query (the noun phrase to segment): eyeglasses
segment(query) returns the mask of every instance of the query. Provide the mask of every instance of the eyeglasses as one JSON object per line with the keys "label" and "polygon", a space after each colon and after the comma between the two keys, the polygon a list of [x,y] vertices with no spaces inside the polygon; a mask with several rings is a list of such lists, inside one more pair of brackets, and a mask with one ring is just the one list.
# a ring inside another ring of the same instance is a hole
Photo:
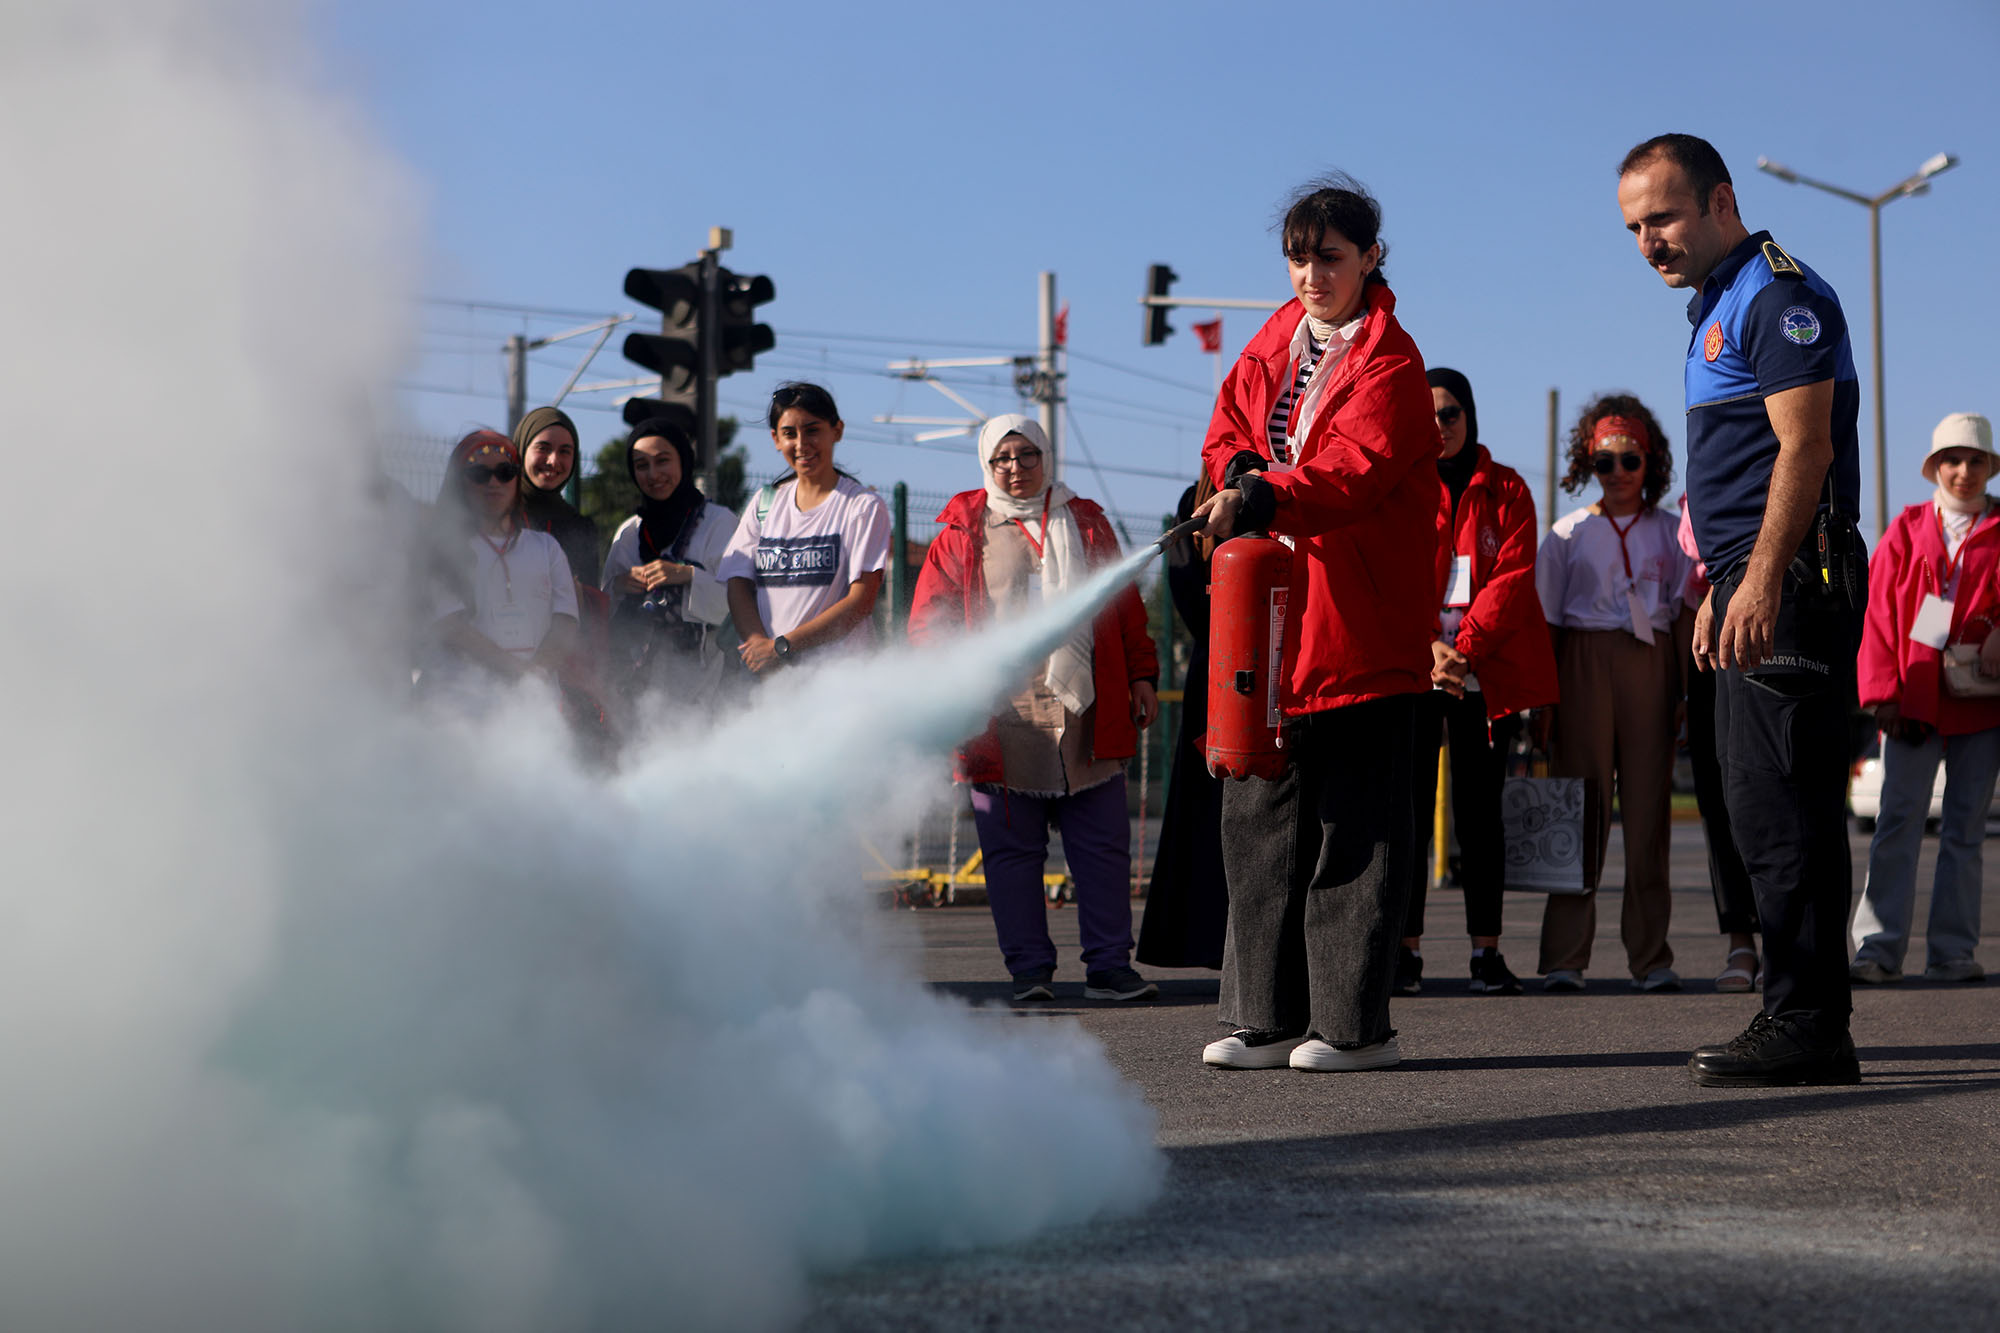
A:
{"label": "eyeglasses", "polygon": [[1440,427],[1448,427],[1457,422],[1463,415],[1463,408],[1454,404],[1436,410],[1435,415]]}
{"label": "eyeglasses", "polygon": [[473,485],[483,485],[490,481],[505,483],[514,481],[522,475],[520,467],[511,463],[503,463],[490,467],[475,465],[467,466],[464,470],[464,478]]}
{"label": "eyeglasses", "polygon": [[1597,475],[1604,476],[1609,475],[1617,468],[1622,467],[1624,471],[1633,472],[1641,470],[1645,463],[1644,455],[1634,452],[1625,452],[1616,454],[1607,451],[1597,453],[1592,460],[1593,469]]}
{"label": "eyeglasses", "polygon": [[1031,449],[1008,455],[996,455],[991,458],[990,465],[995,471],[1016,469],[1025,471],[1037,469],[1043,460],[1041,450]]}

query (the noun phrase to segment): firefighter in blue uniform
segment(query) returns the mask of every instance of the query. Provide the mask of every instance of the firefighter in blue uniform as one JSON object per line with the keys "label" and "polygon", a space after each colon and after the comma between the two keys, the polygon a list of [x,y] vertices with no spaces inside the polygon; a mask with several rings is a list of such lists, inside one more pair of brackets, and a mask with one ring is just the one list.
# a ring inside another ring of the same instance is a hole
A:
{"label": "firefighter in blue uniform", "polygon": [[1852,881],[1844,802],[1856,654],[1866,598],[1865,554],[1853,519],[1859,509],[1858,385],[1844,316],[1833,289],[1763,233],[1751,234],[1741,221],[1727,168],[1711,145],[1691,135],[1663,135],[1634,147],[1621,165],[1618,197],[1624,220],[1645,259],[1671,287],[1692,289],[1687,365],[1687,491],[1696,539],[1714,587],[1696,618],[1696,667],[1717,672],[1716,738],[1731,829],[1754,888],[1765,945],[1763,1010],[1735,1040],[1694,1052],[1689,1069],[1706,1086],[1854,1083],[1860,1075],[1851,1038],[1845,931]]}

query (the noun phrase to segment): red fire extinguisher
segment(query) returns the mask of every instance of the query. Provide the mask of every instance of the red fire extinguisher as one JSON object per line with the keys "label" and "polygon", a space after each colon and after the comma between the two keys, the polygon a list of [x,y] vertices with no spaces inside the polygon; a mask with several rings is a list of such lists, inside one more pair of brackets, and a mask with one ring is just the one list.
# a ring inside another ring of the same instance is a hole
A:
{"label": "red fire extinguisher", "polygon": [[1206,748],[1206,764],[1212,776],[1278,778],[1288,763],[1282,748],[1280,701],[1284,629],[1294,553],[1286,544],[1267,536],[1241,536],[1222,542],[1215,550],[1211,568],[1209,690]]}

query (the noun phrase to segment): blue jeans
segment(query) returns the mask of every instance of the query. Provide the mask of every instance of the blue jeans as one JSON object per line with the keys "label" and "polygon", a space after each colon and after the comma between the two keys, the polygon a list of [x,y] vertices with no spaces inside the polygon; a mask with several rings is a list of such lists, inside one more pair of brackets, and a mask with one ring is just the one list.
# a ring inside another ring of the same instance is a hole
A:
{"label": "blue jeans", "polygon": [[1867,878],[1851,927],[1856,962],[1871,961],[1896,971],[1902,968],[1913,917],[1918,859],[1933,785],[1940,760],[1946,775],[1941,828],[1927,935],[1927,966],[1973,957],[1980,934],[1983,847],[1987,810],[2000,769],[2000,727],[1947,738],[1935,733],[1918,745],[1883,737],[1880,808],[1870,850]]}
{"label": "blue jeans", "polygon": [[1056,967],[1057,953],[1047,929],[1044,875],[1051,817],[1059,825],[1075,894],[1082,957],[1087,973],[1128,966],[1132,949],[1130,826],[1123,774],[1065,797],[1039,797],[987,786],[975,786],[970,797],[980,842],[989,903],[1005,963],[1011,975]]}

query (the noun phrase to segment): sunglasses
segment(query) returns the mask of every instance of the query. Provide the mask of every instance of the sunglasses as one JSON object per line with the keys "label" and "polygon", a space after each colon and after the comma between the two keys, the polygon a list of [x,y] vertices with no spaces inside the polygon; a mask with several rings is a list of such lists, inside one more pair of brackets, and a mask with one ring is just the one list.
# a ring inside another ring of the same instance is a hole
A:
{"label": "sunglasses", "polygon": [[1459,406],[1453,405],[1437,409],[1435,415],[1438,422],[1442,427],[1449,427],[1460,419],[1463,415],[1463,409]]}
{"label": "sunglasses", "polygon": [[1627,452],[1616,454],[1606,451],[1597,453],[1592,459],[1592,467],[1596,474],[1602,476],[1610,475],[1617,467],[1622,467],[1624,471],[1633,472],[1641,470],[1646,462],[1642,454],[1634,452]]}
{"label": "sunglasses", "polygon": [[1027,450],[1011,455],[994,455],[990,461],[992,467],[995,471],[1012,469],[1032,470],[1040,466],[1043,454],[1038,450]]}
{"label": "sunglasses", "polygon": [[473,485],[483,485],[490,481],[505,483],[514,481],[521,476],[521,468],[513,463],[503,463],[491,467],[476,465],[467,466],[464,470],[464,478]]}

